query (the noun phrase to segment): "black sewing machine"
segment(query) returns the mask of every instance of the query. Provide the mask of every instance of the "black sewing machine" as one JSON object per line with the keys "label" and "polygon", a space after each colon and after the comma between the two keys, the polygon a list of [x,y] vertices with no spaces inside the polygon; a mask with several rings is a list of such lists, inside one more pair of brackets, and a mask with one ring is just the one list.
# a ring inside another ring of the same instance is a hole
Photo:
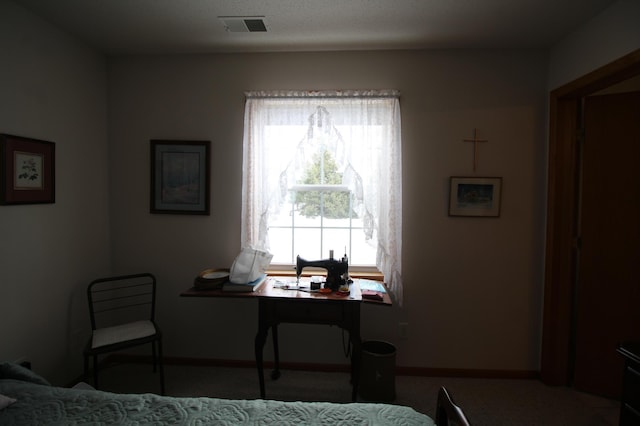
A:
{"label": "black sewing machine", "polygon": [[303,259],[298,254],[296,265],[296,275],[299,280],[303,268],[308,266],[313,267],[320,267],[327,270],[327,275],[324,287],[336,291],[342,286],[348,283],[348,260],[346,254],[342,259],[338,260],[333,258],[333,250],[331,250],[329,259],[310,261]]}

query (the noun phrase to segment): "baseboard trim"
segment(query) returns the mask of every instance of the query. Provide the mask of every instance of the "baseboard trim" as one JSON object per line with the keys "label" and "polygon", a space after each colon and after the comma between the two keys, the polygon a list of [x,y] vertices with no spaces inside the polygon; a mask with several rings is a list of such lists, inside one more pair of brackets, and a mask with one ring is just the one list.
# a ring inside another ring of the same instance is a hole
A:
{"label": "baseboard trim", "polygon": [[[397,366],[395,370],[396,375],[405,376],[451,377],[466,378],[503,379],[540,379],[540,372],[532,370],[508,370],[486,369],[461,369],[439,368],[409,367]],[[181,365],[238,368],[255,368],[255,361],[205,358],[177,357],[164,357],[164,365]],[[350,372],[350,364],[299,363],[293,362],[280,362],[280,368],[284,370],[296,370],[326,372]],[[109,354],[104,361],[105,364],[114,363],[151,363],[153,359],[149,356],[126,354]],[[264,367],[268,369],[273,368],[274,364],[272,361],[264,361]]]}
{"label": "baseboard trim", "polygon": [[396,367],[396,375],[417,376],[442,377],[475,378],[494,379],[539,379],[540,375],[539,371],[531,370],[508,370],[486,369],[462,369],[440,368],[406,367]]}

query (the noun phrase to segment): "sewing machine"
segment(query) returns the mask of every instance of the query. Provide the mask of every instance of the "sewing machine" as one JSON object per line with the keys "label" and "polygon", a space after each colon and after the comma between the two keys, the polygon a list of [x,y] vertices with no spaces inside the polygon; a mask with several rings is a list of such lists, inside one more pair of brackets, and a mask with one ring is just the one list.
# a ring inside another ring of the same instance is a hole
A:
{"label": "sewing machine", "polygon": [[342,286],[347,284],[348,276],[348,260],[346,254],[339,260],[333,259],[333,250],[331,250],[329,259],[310,261],[303,259],[298,254],[296,264],[296,276],[298,281],[304,267],[320,267],[327,270],[327,275],[324,287],[336,291]]}

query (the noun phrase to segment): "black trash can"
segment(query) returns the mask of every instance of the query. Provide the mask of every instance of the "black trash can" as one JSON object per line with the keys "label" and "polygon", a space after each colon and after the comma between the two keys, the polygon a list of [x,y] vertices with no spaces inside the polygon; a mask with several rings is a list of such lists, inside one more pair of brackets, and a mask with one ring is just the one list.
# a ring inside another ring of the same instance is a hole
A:
{"label": "black trash can", "polygon": [[360,396],[367,401],[378,402],[389,402],[395,400],[395,364],[396,350],[395,346],[390,343],[382,341],[367,341],[362,343],[361,370],[360,369],[359,392]]}

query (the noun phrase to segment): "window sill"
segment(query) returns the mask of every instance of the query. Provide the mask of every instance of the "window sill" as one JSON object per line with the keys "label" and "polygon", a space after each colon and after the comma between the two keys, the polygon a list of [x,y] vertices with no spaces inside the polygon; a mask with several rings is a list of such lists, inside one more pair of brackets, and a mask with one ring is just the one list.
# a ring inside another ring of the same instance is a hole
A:
{"label": "window sill", "polygon": [[[384,282],[384,276],[381,272],[373,271],[359,271],[349,271],[350,277],[355,278],[366,279]],[[268,275],[276,276],[295,277],[295,269],[290,269],[275,268],[266,270]],[[308,277],[318,275],[326,275],[326,271],[323,269],[319,269],[305,268],[301,275],[304,277]]]}

